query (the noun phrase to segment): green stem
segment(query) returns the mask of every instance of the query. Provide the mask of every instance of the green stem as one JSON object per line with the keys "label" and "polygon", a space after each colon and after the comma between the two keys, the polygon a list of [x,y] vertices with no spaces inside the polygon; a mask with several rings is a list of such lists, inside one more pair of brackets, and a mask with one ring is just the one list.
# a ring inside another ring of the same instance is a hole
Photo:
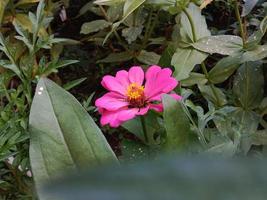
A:
{"label": "green stem", "polygon": [[235,14],[238,21],[241,35],[243,44],[243,47],[245,47],[246,43],[246,39],[245,34],[244,27],[242,23],[242,21],[239,10],[239,5],[238,0],[235,0]]}
{"label": "green stem", "polygon": [[[126,47],[128,46],[124,44],[121,38],[116,30],[114,30],[114,34],[120,45],[130,54],[132,54],[132,53],[128,47]],[[103,15],[106,20],[106,21],[110,22],[110,20],[108,16],[106,11],[103,6],[99,5],[100,11],[101,11]]]}
{"label": "green stem", "polygon": [[206,66],[204,62],[201,63],[202,70],[204,73],[206,78],[209,82],[211,87],[212,93],[213,93],[216,100],[216,103],[217,101],[219,107],[221,106],[220,102],[219,97],[213,84],[210,82],[208,72]]}
{"label": "green stem", "polygon": [[8,101],[9,102],[11,102],[11,98],[4,83],[3,82],[2,86],[4,90],[6,98]]}
{"label": "green stem", "polygon": [[[209,76],[206,66],[204,62],[202,62],[201,65],[202,71],[203,71],[206,78],[210,84],[211,85],[212,93],[213,93],[215,97],[217,102],[218,102],[219,106],[221,106],[220,104],[219,97],[216,91],[214,86],[211,82],[209,78]],[[185,9],[183,9],[183,11],[186,15],[188,19],[191,26],[192,33],[193,37],[193,42],[196,42],[197,41],[196,30],[194,25],[193,20],[189,12]]]}
{"label": "green stem", "polygon": [[147,132],[145,121],[145,120],[144,116],[140,116],[142,127],[143,132],[145,141],[147,144],[149,142]]}
{"label": "green stem", "polygon": [[146,28],[143,41],[142,44],[142,48],[140,49],[143,49],[145,47],[149,37],[148,35],[149,33],[149,29],[151,25],[152,21],[153,9],[151,9],[149,14],[148,21],[146,25]]}

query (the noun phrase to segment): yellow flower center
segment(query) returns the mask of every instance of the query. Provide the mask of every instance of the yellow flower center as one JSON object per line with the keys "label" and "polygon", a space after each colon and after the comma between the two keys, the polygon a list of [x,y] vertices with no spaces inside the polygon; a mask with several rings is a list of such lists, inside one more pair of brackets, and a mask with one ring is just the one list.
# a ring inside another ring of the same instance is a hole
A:
{"label": "yellow flower center", "polygon": [[144,86],[141,86],[136,83],[131,83],[128,87],[126,92],[127,100],[130,104],[131,106],[136,107],[143,107],[145,103],[144,90]]}

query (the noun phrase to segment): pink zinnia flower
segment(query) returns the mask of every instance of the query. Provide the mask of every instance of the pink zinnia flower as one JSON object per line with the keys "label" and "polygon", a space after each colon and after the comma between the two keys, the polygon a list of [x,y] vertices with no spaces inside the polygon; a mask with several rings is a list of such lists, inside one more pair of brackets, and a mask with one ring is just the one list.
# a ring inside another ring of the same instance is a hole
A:
{"label": "pink zinnia flower", "polygon": [[[145,115],[149,109],[153,109],[159,112],[163,112],[163,106],[161,102],[161,95],[170,93],[178,84],[178,82],[175,78],[171,77],[172,73],[170,69],[166,68],[162,69],[160,66],[153,65],[144,73],[143,69],[138,66],[134,66],[130,68],[129,72],[122,70],[117,72],[115,77],[108,75],[104,76],[101,83],[103,87],[110,91],[104,95],[100,98],[96,100],[95,104],[98,108],[101,115],[101,124],[104,125],[108,124],[112,127],[117,127],[126,121],[132,119],[136,116],[141,115]],[[178,95],[173,93],[169,94],[175,98],[175,99],[180,100],[181,96]]]}

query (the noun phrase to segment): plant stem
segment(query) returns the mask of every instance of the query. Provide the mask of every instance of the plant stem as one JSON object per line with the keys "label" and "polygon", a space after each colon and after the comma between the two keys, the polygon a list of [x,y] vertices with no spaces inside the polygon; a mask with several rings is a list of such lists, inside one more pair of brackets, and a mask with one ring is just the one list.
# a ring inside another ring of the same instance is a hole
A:
{"label": "plant stem", "polygon": [[201,63],[202,71],[204,72],[205,76],[209,83],[211,83],[210,85],[211,87],[212,93],[213,93],[216,100],[216,103],[217,101],[219,107],[221,106],[220,102],[219,97],[215,89],[214,85],[210,82],[208,72],[206,66],[204,62]]}
{"label": "plant stem", "polygon": [[144,116],[140,116],[142,127],[143,132],[145,141],[147,144],[149,142],[147,132],[145,121],[145,120]]}
{"label": "plant stem", "polygon": [[[221,106],[220,103],[219,98],[214,86],[211,82],[209,78],[209,75],[205,64],[204,61],[201,64],[202,71],[203,71],[206,78],[210,84],[212,91],[213,94],[215,98],[219,105],[220,106]],[[188,19],[191,26],[192,33],[193,37],[193,42],[196,42],[197,41],[196,30],[194,25],[193,20],[189,12],[185,9],[183,9],[183,11],[186,15]]]}
{"label": "plant stem", "polygon": [[242,23],[242,21],[239,10],[239,5],[238,0],[235,0],[235,14],[238,21],[241,35],[243,44],[243,47],[245,47],[246,43],[246,39],[245,34],[244,27]]}
{"label": "plant stem", "polygon": [[[132,53],[128,47],[126,47],[128,46],[124,44],[121,38],[116,30],[114,30],[114,34],[119,43],[128,53],[132,54]],[[99,7],[103,15],[106,20],[106,21],[110,22],[110,20],[108,16],[106,11],[102,5],[99,5]]]}
{"label": "plant stem", "polygon": [[2,83],[2,87],[3,87],[6,98],[8,101],[9,102],[11,103],[11,98],[9,94],[5,85],[5,83]]}

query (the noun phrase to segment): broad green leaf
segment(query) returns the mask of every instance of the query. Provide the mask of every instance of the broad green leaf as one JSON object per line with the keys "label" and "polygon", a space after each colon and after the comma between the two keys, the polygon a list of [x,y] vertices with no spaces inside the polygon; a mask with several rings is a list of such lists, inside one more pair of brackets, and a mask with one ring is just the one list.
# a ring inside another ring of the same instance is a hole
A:
{"label": "broad green leaf", "polygon": [[247,136],[255,133],[258,127],[258,125],[260,121],[260,117],[256,112],[249,110],[245,110],[241,108],[236,108],[236,109],[232,114],[232,116],[235,122],[237,123],[238,127],[236,131],[238,131],[246,137]]}
{"label": "broad green leaf", "polygon": [[75,87],[85,81],[87,78],[82,78],[78,79],[71,81],[67,83],[63,86],[64,89],[69,90],[73,88],[74,87]]}
{"label": "broad green leaf", "polygon": [[40,1],[41,0],[19,0],[15,5],[15,7],[21,6],[22,5],[36,3]]}
{"label": "broad green leaf", "polygon": [[124,20],[138,8],[147,0],[126,0],[124,5],[123,12],[123,17],[122,21]]}
{"label": "broad green leaf", "polygon": [[138,61],[140,61],[142,63],[149,65],[153,65],[158,63],[160,59],[160,55],[159,55],[154,52],[149,52],[145,50],[142,50],[138,56],[136,57]]}
{"label": "broad green leaf", "polygon": [[181,83],[182,85],[187,87],[190,86],[197,84],[203,84],[203,85],[207,83],[208,81],[205,76],[206,75],[198,73],[192,72],[190,73],[188,78],[181,81]]}
{"label": "broad green leaf", "polygon": [[128,44],[130,44],[138,38],[138,36],[140,36],[142,32],[143,28],[143,26],[138,26],[134,27],[134,26],[132,27],[126,28],[122,30],[122,36],[127,40]]}
{"label": "broad green leaf", "polygon": [[103,164],[107,162],[117,163],[117,160],[100,129],[97,126],[94,121],[75,98],[69,93],[48,79],[41,78],[37,86],[30,113],[29,125],[30,135],[30,157],[32,170],[37,187],[45,181],[55,177],[59,176],[64,172],[90,167]]}
{"label": "broad green leaf", "polygon": [[214,86],[210,85],[198,85],[198,87],[202,94],[206,99],[210,101],[214,104],[218,106],[222,106],[226,104],[227,102],[226,97],[222,90]]}
{"label": "broad green leaf", "polygon": [[248,15],[256,5],[259,0],[244,0],[245,3],[243,4],[242,8],[242,12],[241,16],[244,17]]}
{"label": "broad green leaf", "polygon": [[164,95],[163,98],[163,104],[164,110],[163,117],[167,135],[166,140],[164,144],[164,148],[168,151],[178,151],[185,150],[189,144],[189,140],[190,136],[192,133],[190,129],[190,123],[188,118],[184,111],[182,103],[176,100],[172,97],[168,95]]}
{"label": "broad green leaf", "polygon": [[215,146],[213,147],[212,147],[204,152],[204,154],[216,156],[229,157],[235,156],[234,155],[236,151],[236,147],[233,142],[229,139],[230,140],[226,142]]}
{"label": "broad green leaf", "polygon": [[77,18],[83,15],[89,11],[99,16],[100,16],[104,15],[102,14],[100,8],[95,4],[93,3],[95,2],[90,1],[84,5],[79,11],[79,14],[75,17]]}
{"label": "broad green leaf", "polygon": [[229,56],[220,60],[209,72],[209,79],[212,83],[217,84],[223,82],[229,78],[235,71],[240,65],[241,61],[242,62],[239,57],[235,56],[233,57]]}
{"label": "broad green leaf", "polygon": [[171,44],[163,51],[163,52],[160,59],[158,64],[161,66],[168,67],[172,66],[171,65],[172,56],[173,56],[176,50],[176,49],[175,45]]}
{"label": "broad green leaf", "polygon": [[253,48],[251,49],[255,48],[256,45],[259,44],[262,38],[265,34],[267,30],[267,16],[265,16],[265,18],[261,21],[260,25],[259,30],[256,31],[249,37],[247,42],[246,45],[249,48]]}
{"label": "broad green leaf", "polygon": [[121,144],[121,148],[122,154],[119,158],[120,161],[126,163],[134,163],[139,160],[143,160],[151,158],[150,151],[152,150],[148,146],[139,142],[131,140],[123,139],[122,143]]}
{"label": "broad green leaf", "polygon": [[237,108],[233,113],[232,116],[234,124],[236,124],[235,128],[234,126],[233,129],[234,133],[237,133],[242,136],[240,139],[240,150],[245,156],[250,149],[252,144],[251,136],[256,133],[260,120],[260,116],[256,113],[253,111],[249,110],[245,110],[241,108]]}
{"label": "broad green leaf", "polygon": [[192,44],[193,47],[201,51],[206,52],[211,54],[216,53],[223,55],[232,55],[238,53],[242,50],[242,40],[239,36],[227,35],[219,35],[217,36],[211,36],[202,38],[196,42]]}
{"label": "broad green leaf", "polygon": [[206,58],[207,58],[208,54],[201,52],[192,48],[177,48],[172,58],[171,63],[174,66],[175,70],[174,74],[177,80],[182,80],[188,78],[191,71],[194,69],[195,65],[202,63]]}
{"label": "broad green leaf", "polygon": [[123,4],[116,4],[114,5],[109,7],[107,11],[107,15],[110,22],[114,22],[118,20],[122,17],[123,13]]}
{"label": "broad green leaf", "polygon": [[105,20],[94,20],[96,21],[87,22],[82,25],[80,33],[83,34],[88,34],[99,31],[112,25],[111,23]]}
{"label": "broad green leaf", "polygon": [[204,16],[201,15],[201,11],[199,7],[192,3],[190,3],[188,8],[186,10],[191,17],[194,25],[196,37],[194,41],[194,39],[191,25],[189,20],[187,16],[184,12],[181,13],[181,17],[180,24],[181,24],[180,33],[182,41],[190,43],[193,43],[202,38],[208,36],[210,36],[210,32],[207,27],[206,21]]}
{"label": "broad green leaf", "polygon": [[257,145],[267,145],[267,130],[265,129],[263,130],[256,131],[253,135],[252,133],[251,136],[250,135],[252,142],[251,140],[252,144]]}
{"label": "broad green leaf", "polygon": [[[156,139],[155,134],[160,131],[161,131],[160,128],[161,128],[158,121],[156,113],[150,112],[145,116],[144,120],[146,125],[146,130],[148,134],[148,144],[152,145],[153,144],[158,144],[159,142],[154,139]],[[124,123],[121,125],[131,133],[134,134],[134,135],[145,143],[145,139],[141,121],[141,117],[137,117]]]}
{"label": "broad green leaf", "polygon": [[240,59],[243,63],[246,62],[253,61],[257,61],[263,59],[267,57],[267,44],[263,44],[265,45],[258,45],[254,48],[256,49],[249,50],[245,52],[241,55]]}
{"label": "broad green leaf", "polygon": [[130,60],[133,58],[133,54],[132,56],[129,52],[121,52],[119,53],[111,53],[105,58],[97,61],[97,63],[107,63],[118,62],[122,62]]}
{"label": "broad green leaf", "polygon": [[9,0],[1,0],[0,3],[0,25],[1,25],[3,18],[5,10],[6,7],[9,2]]}
{"label": "broad green leaf", "polygon": [[234,80],[233,91],[233,92],[237,99],[239,103],[245,110],[250,109],[252,109],[258,107],[261,102],[263,98],[263,91],[264,81],[263,72],[260,63],[254,62],[248,62],[246,63],[245,63],[240,67]]}

